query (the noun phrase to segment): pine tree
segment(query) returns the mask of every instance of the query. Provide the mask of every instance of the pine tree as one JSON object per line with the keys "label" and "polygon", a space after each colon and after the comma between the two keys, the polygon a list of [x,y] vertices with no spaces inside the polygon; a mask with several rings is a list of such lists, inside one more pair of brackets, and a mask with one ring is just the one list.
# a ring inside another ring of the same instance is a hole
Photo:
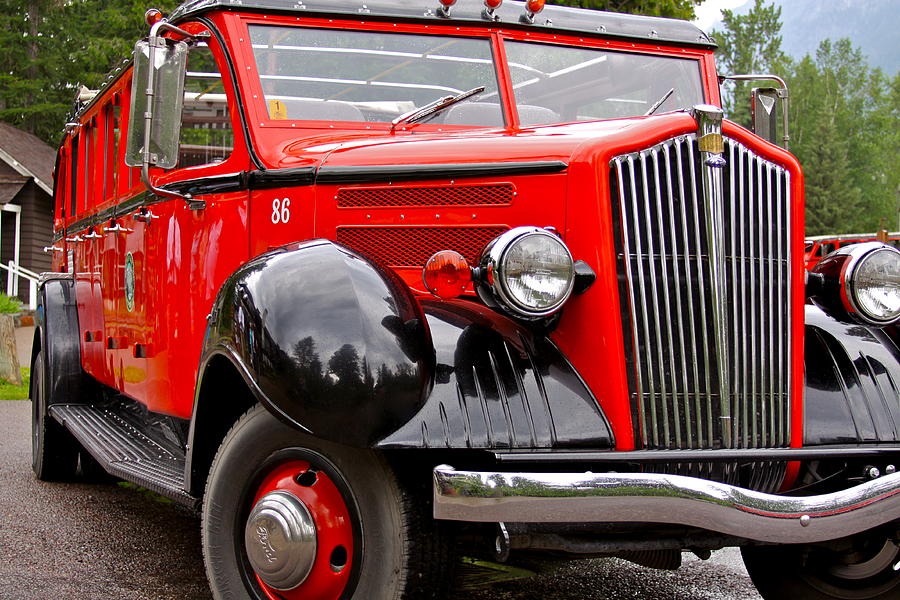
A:
{"label": "pine tree", "polygon": [[695,18],[694,7],[699,5],[705,0],[551,0],[548,4],[554,4],[608,11],[658,16],[691,20]]}
{"label": "pine tree", "polygon": [[[710,33],[719,47],[716,52],[718,69],[721,74],[784,74],[788,69],[790,61],[781,48],[781,7],[769,6],[764,5],[764,0],[756,0],[753,8],[746,15],[738,15],[732,10],[722,10],[723,31],[716,30]],[[750,122],[749,96],[751,87],[765,85],[761,83],[733,82],[730,94],[724,89],[724,103],[731,119],[745,126],[749,126]]]}

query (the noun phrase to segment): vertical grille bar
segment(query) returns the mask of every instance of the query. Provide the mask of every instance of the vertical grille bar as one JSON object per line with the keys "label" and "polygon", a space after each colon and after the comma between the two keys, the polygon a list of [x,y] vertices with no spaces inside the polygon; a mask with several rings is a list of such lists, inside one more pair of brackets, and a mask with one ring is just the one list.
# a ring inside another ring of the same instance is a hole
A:
{"label": "vertical grille bar", "polygon": [[[690,352],[694,390],[699,389],[700,379],[695,315],[694,281],[692,266],[692,252],[700,255],[699,241],[695,237],[692,245],[687,218],[688,204],[685,189],[688,184],[684,168],[685,155],[682,150],[687,143],[681,138],[675,143],[677,173],[679,185],[679,203],[680,207],[682,236],[684,247],[684,260],[687,296],[688,314],[688,329],[690,333]],[[700,400],[700,394],[693,394],[695,403],[694,420],[688,422],[688,430],[696,433],[696,442],[700,447],[704,447],[704,441]],[[684,405],[688,411],[692,400],[686,387]],[[679,322],[683,322],[683,313],[679,312],[680,317]],[[685,361],[689,360],[685,354]]]}
{"label": "vertical grille bar", "polygon": [[[744,184],[745,168],[747,161],[747,151],[741,146],[737,165],[738,177],[738,187],[731,192],[738,197],[740,230],[740,269],[741,299],[745,307],[748,296],[747,283],[747,262],[745,226],[746,188]],[[747,323],[747,310],[741,310],[740,336],[742,349],[741,356],[741,368],[739,372],[741,390],[745,400],[749,392],[749,370],[748,363],[750,336]],[[752,427],[749,423],[753,416],[749,411],[749,404],[746,400],[742,403],[742,448],[750,448],[750,434]],[[733,163],[731,169],[735,168]]]}
{"label": "vertical grille bar", "polygon": [[[672,247],[672,255],[676,308],[676,314],[684,315],[681,290],[682,286],[681,271],[684,260],[683,256],[679,254],[678,239],[676,223],[676,207],[677,201],[672,175],[672,157],[669,145],[663,147],[667,189],[669,193],[670,204],[669,211],[669,229],[671,233]],[[685,438],[685,447],[694,448],[694,438],[691,423],[691,411],[690,404],[687,400],[687,393],[689,389],[684,324],[684,318],[674,320],[678,330],[678,347],[680,360],[677,371],[673,359],[673,381],[677,376],[677,372],[681,373],[682,398]],[[676,393],[674,404],[677,412],[679,406],[679,397]]]}
{"label": "vertical grille bar", "polygon": [[[726,140],[725,156],[728,163],[722,173],[724,205],[709,229],[703,226],[708,216],[700,182],[701,159],[695,136],[682,136],[636,153],[618,157],[611,162],[615,204],[620,268],[625,280],[622,286],[623,325],[630,339],[633,360],[632,397],[641,422],[639,432],[643,448],[777,447],[790,444],[790,202],[788,173],[733,140]],[[709,233],[720,236],[724,260],[720,270],[712,268]],[[724,294],[726,310],[721,319],[715,320],[715,289]],[[722,469],[723,477],[739,477],[736,469]],[[724,342],[721,349],[710,344],[719,336]],[[732,398],[722,399],[719,389]]]}
{"label": "vertical grille bar", "polygon": [[[657,272],[653,228],[653,222],[648,178],[647,151],[640,153],[646,235],[648,250],[647,260],[649,269],[651,286],[650,293],[654,326],[654,336],[657,362],[650,365],[650,369],[658,370],[658,379],[660,387],[660,407],[662,411],[661,419],[662,425],[663,447],[668,447],[670,439],[670,430],[668,416],[666,408],[667,388],[664,372],[663,342],[661,328],[659,301],[659,288],[657,284]],[[653,406],[654,428],[659,431],[659,424],[656,419],[660,417],[658,408]]]}
{"label": "vertical grille bar", "polygon": [[[739,321],[738,298],[738,272],[737,253],[738,228],[742,222],[737,219],[736,211],[737,205],[737,194],[729,193],[727,200],[729,210],[727,219],[730,224],[730,256],[728,276],[731,282],[731,292],[729,301],[732,308],[731,323],[732,328],[736,333]],[[744,425],[746,415],[742,414],[739,400],[740,370],[740,356],[739,347],[741,336],[733,335],[730,353],[732,361],[733,384],[731,401],[732,405],[731,413],[732,417],[732,438],[736,447],[742,447],[741,429]],[[736,166],[736,149],[734,145],[729,145],[727,149],[728,155],[728,164],[733,165],[728,174],[729,190],[736,190],[735,177],[738,170]]]}
{"label": "vertical grille bar", "polygon": [[[642,301],[649,295],[644,280],[643,265],[644,261],[641,249],[641,237],[638,206],[638,196],[635,178],[635,162],[630,156],[628,160],[629,167],[630,187],[632,199],[636,245],[635,264],[637,269],[641,302],[640,304],[642,316],[644,347],[643,351],[636,348],[637,362],[639,370],[641,364],[647,364],[647,376],[649,397],[650,431],[654,446],[659,447],[659,431],[657,424],[655,395],[656,389],[652,366],[648,356],[643,355],[650,352],[650,329],[646,302]],[[637,399],[643,406],[645,401],[643,395]]]}
{"label": "vertical grille bar", "polygon": [[[638,341],[637,307],[630,256],[632,255],[631,240],[629,233],[629,226],[626,207],[627,203],[625,186],[623,185],[626,180],[623,174],[623,159],[615,159],[616,175],[620,183],[618,187],[620,205],[624,208],[621,212],[622,226],[621,228],[625,259],[624,261],[629,299],[629,303],[631,316],[630,320],[633,339]],[[639,359],[635,357],[636,370],[635,374],[641,433],[643,439],[648,439],[647,432],[647,424],[643,399],[644,390],[643,379]],[[633,175],[633,169],[630,168],[632,159],[628,158],[629,175]]]}
{"label": "vertical grille bar", "polygon": [[691,143],[688,147],[692,201],[694,213],[693,217],[695,238],[698,242],[696,259],[699,284],[700,318],[705,382],[706,414],[705,426],[706,440],[708,444],[712,444],[714,438],[712,409],[714,404],[713,391],[713,385],[710,374],[714,371],[709,350],[711,337],[708,332],[707,308],[711,302],[706,293],[705,274],[708,269],[708,256],[702,254],[705,236],[701,237],[700,216],[702,214],[698,199],[698,180],[697,167],[698,157],[695,151],[696,143]]}

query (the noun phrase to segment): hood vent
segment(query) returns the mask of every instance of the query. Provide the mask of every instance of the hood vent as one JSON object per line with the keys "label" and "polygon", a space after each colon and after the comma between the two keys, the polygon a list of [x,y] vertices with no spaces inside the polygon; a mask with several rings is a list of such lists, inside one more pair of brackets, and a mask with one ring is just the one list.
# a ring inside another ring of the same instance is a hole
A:
{"label": "hood vent", "polygon": [[409,226],[357,227],[337,227],[337,242],[395,268],[411,267],[422,268],[430,256],[439,251],[449,249],[458,251],[472,264],[476,263],[484,246],[491,240],[508,229],[504,226],[469,226],[455,227]]}
{"label": "hood vent", "polygon": [[512,204],[515,193],[513,183],[501,184],[456,186],[408,187],[388,187],[346,188],[339,190],[336,196],[337,208],[407,207],[480,206],[500,206]]}

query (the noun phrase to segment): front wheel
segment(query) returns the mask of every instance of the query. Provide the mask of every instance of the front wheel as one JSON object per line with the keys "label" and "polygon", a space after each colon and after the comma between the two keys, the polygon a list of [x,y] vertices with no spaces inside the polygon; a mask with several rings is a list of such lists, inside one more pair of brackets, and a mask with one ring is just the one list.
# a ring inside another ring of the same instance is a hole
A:
{"label": "front wheel", "polygon": [[447,545],[434,522],[424,514],[423,503],[401,486],[389,464],[378,453],[327,442],[302,434],[277,420],[259,405],[244,415],[225,438],[211,469],[203,505],[202,539],[206,569],[215,599],[288,600],[396,600],[440,597],[445,591],[452,566]]}
{"label": "front wheel", "polygon": [[896,600],[900,595],[900,547],[895,541],[877,536],[873,536],[841,551],[815,546],[766,546],[741,548],[744,562],[750,576],[764,600]]}

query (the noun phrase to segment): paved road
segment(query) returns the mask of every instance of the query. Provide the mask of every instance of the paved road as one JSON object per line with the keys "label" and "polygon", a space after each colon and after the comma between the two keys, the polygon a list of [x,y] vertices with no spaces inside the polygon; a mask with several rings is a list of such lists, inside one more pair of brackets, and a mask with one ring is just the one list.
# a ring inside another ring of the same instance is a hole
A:
{"label": "paved road", "polygon": [[[30,403],[16,401],[0,402],[0,600],[210,600],[202,565],[198,519],[175,505],[154,500],[137,489],[119,485],[51,484],[35,481],[30,468]],[[685,555],[685,565],[677,572],[649,570],[615,559],[580,561],[538,576],[475,589],[472,578],[461,581],[454,600],[759,600],[734,550],[726,550],[703,562]]]}

